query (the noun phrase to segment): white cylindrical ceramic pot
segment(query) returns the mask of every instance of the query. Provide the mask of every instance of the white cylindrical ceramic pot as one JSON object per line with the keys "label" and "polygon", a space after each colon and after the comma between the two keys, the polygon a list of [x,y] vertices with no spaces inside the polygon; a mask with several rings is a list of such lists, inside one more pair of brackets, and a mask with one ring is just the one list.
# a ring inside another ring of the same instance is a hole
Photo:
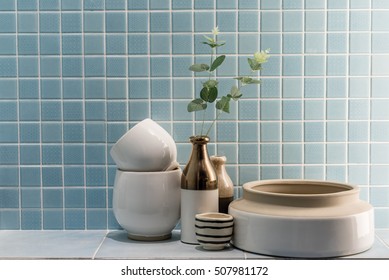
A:
{"label": "white cylindrical ceramic pot", "polygon": [[167,239],[171,237],[171,232],[175,227],[179,220],[180,216],[180,197],[181,169],[161,172],[129,172],[117,170],[114,184],[113,195],[113,208],[114,214],[121,227],[127,231],[129,238],[136,240],[146,240],[150,241]]}
{"label": "white cylindrical ceramic pot", "polygon": [[243,197],[231,203],[228,211],[234,218],[234,235],[232,241],[233,245],[241,249],[255,253],[288,257],[312,258],[335,257],[359,253],[368,249],[372,246],[374,239],[374,229],[373,206],[359,199],[359,188],[353,185],[334,182],[309,180],[267,180],[250,182],[243,185]]}
{"label": "white cylindrical ceramic pot", "polygon": [[233,216],[223,213],[213,212],[209,212],[207,213],[200,213],[195,216],[195,230],[197,239],[200,245],[206,250],[221,250],[225,248],[230,242],[232,236],[233,230]]}

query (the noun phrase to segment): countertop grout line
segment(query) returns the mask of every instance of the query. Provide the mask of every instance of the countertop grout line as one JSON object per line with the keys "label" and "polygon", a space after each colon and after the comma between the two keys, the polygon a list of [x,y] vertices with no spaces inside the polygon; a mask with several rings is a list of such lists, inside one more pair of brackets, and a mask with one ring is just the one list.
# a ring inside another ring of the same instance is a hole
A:
{"label": "countertop grout line", "polygon": [[106,230],[105,234],[100,243],[97,247],[92,256],[91,259],[94,260],[96,259],[96,255],[97,255],[99,251],[107,237],[108,233],[109,235],[110,230]]}
{"label": "countertop grout line", "polygon": [[389,244],[385,242],[385,240],[379,235],[380,234],[376,232],[376,234],[375,234],[377,239],[381,242],[382,242],[385,247],[389,250]]}

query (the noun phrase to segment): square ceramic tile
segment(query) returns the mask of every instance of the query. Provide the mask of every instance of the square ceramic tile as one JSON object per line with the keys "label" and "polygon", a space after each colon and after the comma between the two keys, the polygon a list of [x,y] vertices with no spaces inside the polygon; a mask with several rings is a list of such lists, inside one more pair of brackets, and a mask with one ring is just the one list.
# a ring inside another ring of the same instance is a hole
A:
{"label": "square ceramic tile", "polygon": [[388,141],[388,136],[385,132],[389,127],[389,122],[373,121],[371,124],[371,140],[374,141]]}
{"label": "square ceramic tile", "polygon": [[42,10],[46,11],[51,10],[59,10],[60,8],[60,0],[40,0],[39,3],[39,9]]}
{"label": "square ceramic tile", "polygon": [[0,86],[3,90],[3,93],[0,99],[16,99],[16,93],[17,93],[16,89],[17,85],[17,81],[13,79],[1,79],[0,82]]}
{"label": "square ceramic tile", "polygon": [[171,21],[170,17],[170,13],[166,12],[156,12],[150,14],[150,31],[153,32],[169,32],[171,29],[170,23]]}
{"label": "square ceramic tile", "polygon": [[245,11],[240,11],[238,14],[238,30],[241,32],[253,32],[258,31],[258,25],[259,17],[257,12]]}
{"label": "square ceramic tile", "polygon": [[284,11],[283,14],[283,31],[286,32],[294,32],[303,31],[303,13],[299,11]]}
{"label": "square ceramic tile", "polygon": [[389,29],[389,28],[386,23],[386,19],[389,13],[388,11],[382,11],[379,10],[372,12],[372,30],[375,31],[388,31]]}
{"label": "square ceramic tile", "polygon": [[62,0],[61,2],[61,6],[62,10],[81,10],[82,8],[82,3],[78,1],[74,0]]}
{"label": "square ceramic tile", "polygon": [[104,13],[94,12],[85,12],[83,16],[83,28],[84,32],[103,32],[104,30]]}
{"label": "square ceramic tile", "polygon": [[19,11],[36,11],[38,7],[38,1],[36,0],[30,0],[32,1],[24,0],[19,0],[17,3],[17,7]]}
{"label": "square ceramic tile", "polygon": [[16,5],[14,4],[16,4],[14,0],[5,0],[4,2],[3,0],[3,4],[0,8],[1,11],[14,11],[16,7]]}
{"label": "square ceramic tile", "polygon": [[85,0],[84,3],[84,10],[100,10],[104,9],[104,1],[102,0]]}
{"label": "square ceramic tile", "polygon": [[126,13],[122,12],[106,12],[105,15],[105,31],[108,32],[116,32],[114,33],[126,32]]}
{"label": "square ceramic tile", "polygon": [[81,13],[66,13],[61,15],[61,28],[62,32],[67,33],[77,33],[82,31],[82,17]]}
{"label": "square ceramic tile", "polygon": [[150,8],[154,10],[164,10],[169,9],[170,5],[170,1],[166,0],[150,0]]}
{"label": "square ceramic tile", "polygon": [[327,58],[326,65],[327,71],[327,75],[332,76],[345,76],[347,72],[348,57],[345,55],[328,55]]}
{"label": "square ceramic tile", "polygon": [[17,232],[3,231],[0,233],[2,240],[7,242],[2,242],[1,249],[0,258],[13,259],[29,259],[33,258],[42,259],[52,258],[71,259],[77,258],[86,259],[92,259],[98,247],[101,243],[107,231],[33,231],[21,231]]}
{"label": "square ceramic tile", "polygon": [[38,16],[37,14],[29,13],[19,13],[18,16],[18,32],[23,33],[34,33],[38,32]]}
{"label": "square ceramic tile", "polygon": [[2,16],[0,20],[0,33],[14,33],[16,30],[16,17],[15,13],[2,13]]}

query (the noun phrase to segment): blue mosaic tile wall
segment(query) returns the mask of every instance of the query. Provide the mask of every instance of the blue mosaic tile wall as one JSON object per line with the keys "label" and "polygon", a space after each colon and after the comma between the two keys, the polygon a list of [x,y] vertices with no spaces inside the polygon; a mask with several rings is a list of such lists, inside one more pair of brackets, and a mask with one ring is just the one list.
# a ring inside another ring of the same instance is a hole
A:
{"label": "blue mosaic tile wall", "polygon": [[[118,227],[112,212],[112,187],[116,168],[109,155],[110,146],[134,124],[147,117],[154,119],[172,134],[177,143],[179,161],[183,166],[188,159],[191,147],[188,141],[202,118],[186,112],[186,105],[198,92],[203,78],[187,70],[195,60],[208,59],[208,50],[199,40],[217,24],[221,32],[218,38],[228,42],[218,51],[228,56],[218,73],[221,91],[228,90],[232,83],[231,77],[247,73],[246,58],[258,50],[270,48],[272,57],[261,73],[262,85],[244,88],[244,97],[232,106],[230,114],[222,117],[211,134],[210,153],[226,155],[228,159],[228,172],[237,186],[251,180],[275,178],[308,178],[347,181],[361,186],[361,197],[375,206],[376,228],[389,228],[389,0],[133,0],[0,0],[0,229],[105,229]],[[216,112],[212,111],[206,116],[209,121]]]}

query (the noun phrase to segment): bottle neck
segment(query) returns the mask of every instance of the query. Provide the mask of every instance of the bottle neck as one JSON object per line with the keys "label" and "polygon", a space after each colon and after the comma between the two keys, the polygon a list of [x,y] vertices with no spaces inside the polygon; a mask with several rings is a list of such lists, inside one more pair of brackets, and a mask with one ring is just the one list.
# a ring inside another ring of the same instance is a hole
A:
{"label": "bottle neck", "polygon": [[220,156],[214,155],[210,157],[210,159],[215,168],[218,172],[224,172],[225,170],[226,157],[224,156]]}
{"label": "bottle neck", "polygon": [[190,140],[192,144],[192,157],[199,161],[205,160],[208,161],[210,160],[208,154],[207,145],[209,141],[209,138],[206,136],[192,136],[190,139]]}
{"label": "bottle neck", "polygon": [[204,190],[208,190],[217,189],[217,178],[216,173],[208,155],[207,144],[209,141],[209,137],[199,136],[192,136],[190,140],[192,144],[192,152],[188,163],[185,168],[183,172],[183,178],[181,184],[181,189]]}
{"label": "bottle neck", "polygon": [[190,138],[190,142],[192,142],[194,144],[204,144],[206,145],[210,140],[208,136],[191,136]]}

